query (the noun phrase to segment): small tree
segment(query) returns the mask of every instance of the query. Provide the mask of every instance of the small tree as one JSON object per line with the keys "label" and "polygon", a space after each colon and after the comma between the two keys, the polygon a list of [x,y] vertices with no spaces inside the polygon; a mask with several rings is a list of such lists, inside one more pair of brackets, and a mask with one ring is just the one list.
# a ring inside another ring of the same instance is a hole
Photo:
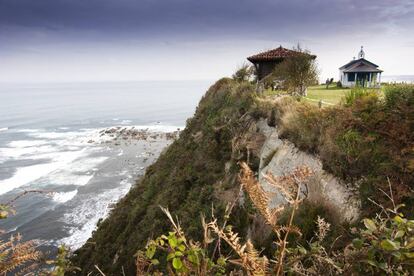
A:
{"label": "small tree", "polygon": [[252,76],[254,72],[254,68],[252,66],[248,66],[250,65],[244,63],[244,64],[240,66],[232,76],[233,79],[239,82],[248,81]]}
{"label": "small tree", "polygon": [[296,95],[302,96],[306,96],[308,86],[317,83],[318,73],[318,69],[315,61],[314,56],[310,55],[308,51],[302,50],[298,44],[297,49],[293,49],[297,52],[290,57],[286,58],[283,62],[276,66],[273,75],[284,80],[284,85],[289,92]]}

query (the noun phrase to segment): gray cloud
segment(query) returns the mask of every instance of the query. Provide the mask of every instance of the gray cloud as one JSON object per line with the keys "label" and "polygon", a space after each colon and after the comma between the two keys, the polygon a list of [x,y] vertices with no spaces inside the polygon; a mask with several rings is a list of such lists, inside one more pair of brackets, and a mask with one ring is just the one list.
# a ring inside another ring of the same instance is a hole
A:
{"label": "gray cloud", "polygon": [[[25,77],[51,79],[59,73],[59,78],[85,78],[92,75],[105,79],[116,74],[121,78],[164,78],[163,74],[153,62],[163,62],[165,68],[182,66],[166,74],[174,74],[174,78],[185,76],[213,78],[230,73],[243,58],[257,51],[282,44],[288,47],[300,42],[307,48],[317,53],[324,73],[329,76],[335,75],[340,63],[352,58],[359,46],[363,44],[376,61],[400,74],[404,70],[410,70],[413,61],[412,50],[412,31],[414,24],[414,1],[409,0],[252,0],[0,0],[0,79],[19,79],[24,71]],[[393,58],[382,54],[391,51],[396,54]],[[191,69],[194,62],[198,62],[196,71]],[[395,66],[396,59],[405,64]],[[220,70],[215,69],[219,62]],[[112,62],[105,62],[106,57]]]}
{"label": "gray cloud", "polygon": [[44,0],[40,1],[26,0],[0,0],[0,24],[4,33],[7,28],[15,30],[40,30],[47,33],[69,32],[92,32],[98,36],[112,35],[119,36],[142,36],[146,37],[168,35],[193,35],[197,37],[214,34],[236,36],[243,35],[260,38],[276,35],[284,35],[295,32],[300,35],[305,34],[312,35],[334,31],[366,33],[377,30],[382,30],[391,24],[406,27],[413,23],[414,1],[391,1],[381,0],[373,1],[341,0],[337,1],[323,0],[310,1],[306,0],[275,1],[267,0],[234,0],[230,1],[216,0],[203,1],[199,0],[115,0]]}

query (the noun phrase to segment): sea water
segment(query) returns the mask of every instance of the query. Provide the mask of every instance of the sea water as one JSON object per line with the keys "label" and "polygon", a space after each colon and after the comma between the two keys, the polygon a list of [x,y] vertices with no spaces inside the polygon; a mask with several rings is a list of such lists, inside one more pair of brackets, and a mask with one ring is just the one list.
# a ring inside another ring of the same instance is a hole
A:
{"label": "sea water", "polygon": [[143,175],[146,167],[157,158],[160,153],[171,141],[162,140],[129,140],[113,143],[108,136],[101,133],[111,127],[142,129],[156,133],[173,131],[184,127],[187,118],[192,116],[198,102],[208,87],[210,81],[149,81],[145,82],[102,83],[70,83],[0,84],[0,203],[5,203],[27,190],[36,190],[40,193],[31,193],[13,203],[16,214],[5,220],[0,220],[0,229],[4,230],[3,239],[18,231],[26,239],[38,239],[42,244],[53,245],[65,244],[73,249],[78,248],[89,238],[99,220],[107,216],[111,206],[127,193],[137,178]]}
{"label": "sea water", "polygon": [[402,83],[413,84],[414,82],[414,75],[383,75],[381,78],[382,83],[383,82],[390,83]]}

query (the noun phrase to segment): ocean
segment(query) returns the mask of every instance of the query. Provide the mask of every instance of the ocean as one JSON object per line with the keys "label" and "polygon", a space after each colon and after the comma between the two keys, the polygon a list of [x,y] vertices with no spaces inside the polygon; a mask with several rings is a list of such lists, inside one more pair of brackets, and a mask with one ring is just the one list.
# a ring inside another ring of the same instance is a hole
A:
{"label": "ocean", "polygon": [[21,233],[24,239],[37,239],[41,245],[54,247],[63,244],[73,249],[80,247],[90,236],[100,219],[105,218],[113,205],[126,194],[137,179],[142,176],[147,166],[155,161],[164,148],[175,139],[166,133],[178,133],[185,125],[186,120],[193,115],[197,104],[211,83],[207,81],[148,81],[144,82],[9,84],[0,84],[0,203],[5,203],[27,190],[38,191],[25,195],[13,204],[16,213],[7,219],[0,221],[0,229],[4,231],[2,238],[6,238],[15,233]]}
{"label": "ocean", "polygon": [[385,75],[381,76],[381,82],[394,83],[407,83],[411,84],[414,83],[414,75]]}

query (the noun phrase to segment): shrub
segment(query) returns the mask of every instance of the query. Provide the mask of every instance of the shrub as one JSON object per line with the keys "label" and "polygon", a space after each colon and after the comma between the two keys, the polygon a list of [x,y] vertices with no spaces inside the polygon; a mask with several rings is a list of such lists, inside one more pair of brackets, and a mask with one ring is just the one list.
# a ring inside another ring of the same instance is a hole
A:
{"label": "shrub", "polygon": [[247,64],[242,64],[244,65],[240,66],[232,76],[232,78],[236,81],[240,82],[247,81],[253,76],[254,71],[254,67]]}
{"label": "shrub", "polygon": [[320,141],[323,120],[321,112],[319,109],[306,103],[293,103],[291,108],[284,110],[280,128],[281,136],[292,141],[301,149],[315,152]]}
{"label": "shrub", "polygon": [[356,101],[361,99],[365,97],[375,97],[376,94],[375,91],[368,89],[359,87],[355,87],[353,88],[345,94],[344,101],[344,105],[347,106],[352,106]]}
{"label": "shrub", "polygon": [[396,106],[400,104],[403,104],[409,106],[414,106],[414,86],[412,83],[411,85],[407,84],[396,84],[392,85],[386,85],[384,91],[386,103],[388,107]]}
{"label": "shrub", "polygon": [[291,94],[301,96],[306,96],[307,86],[317,83],[318,73],[318,69],[316,63],[314,59],[315,57],[309,54],[309,52],[302,50],[299,45],[295,50],[296,54],[292,55],[276,66],[273,73],[274,77],[282,79],[285,86]]}

